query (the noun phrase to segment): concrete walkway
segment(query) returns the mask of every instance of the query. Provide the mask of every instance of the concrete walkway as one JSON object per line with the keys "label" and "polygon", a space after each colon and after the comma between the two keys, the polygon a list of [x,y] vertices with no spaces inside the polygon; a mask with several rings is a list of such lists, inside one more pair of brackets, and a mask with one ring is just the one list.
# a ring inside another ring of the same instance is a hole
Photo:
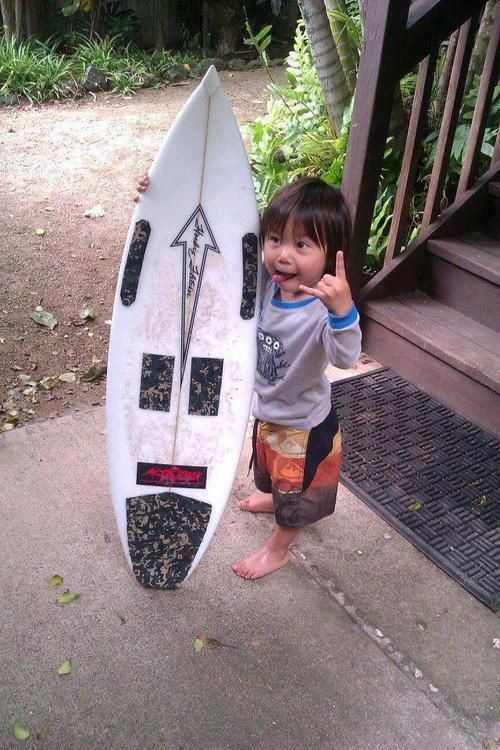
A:
{"label": "concrete walkway", "polygon": [[[127,569],[116,534],[107,485],[103,408],[13,430],[0,438],[1,504],[0,543],[0,748],[139,750],[240,748],[366,750],[476,750],[494,747],[500,652],[493,644],[500,632],[495,616],[428,560],[348,491],[341,491],[335,516],[301,533],[291,565],[255,583],[240,579],[232,573],[229,563],[261,544],[269,534],[272,518],[239,512],[236,500],[248,490],[248,441],[230,503],[215,539],[193,577],[174,593],[143,589]],[[80,599],[61,607],[54,602],[59,591],[48,586],[52,574],[64,576],[63,588],[80,593]],[[197,634],[205,632],[228,646],[195,652]],[[31,731],[25,743],[15,739],[11,730],[17,719]],[[56,669],[66,657],[72,659],[72,673],[61,678]]]}

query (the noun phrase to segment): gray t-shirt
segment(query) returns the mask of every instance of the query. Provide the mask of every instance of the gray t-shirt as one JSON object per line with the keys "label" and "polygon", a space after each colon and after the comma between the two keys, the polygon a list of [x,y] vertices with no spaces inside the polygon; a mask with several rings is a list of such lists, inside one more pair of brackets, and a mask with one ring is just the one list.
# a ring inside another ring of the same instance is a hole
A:
{"label": "gray t-shirt", "polygon": [[328,362],[340,368],[350,368],[358,359],[361,352],[361,335],[358,312],[354,306],[349,314],[342,318],[332,315],[318,298],[311,297],[295,303],[283,302],[275,297],[276,287],[268,275],[265,280],[262,308],[257,339],[258,358],[253,409],[254,416],[259,419],[300,429],[310,429],[321,423],[327,416],[331,408],[330,384],[324,372]]}

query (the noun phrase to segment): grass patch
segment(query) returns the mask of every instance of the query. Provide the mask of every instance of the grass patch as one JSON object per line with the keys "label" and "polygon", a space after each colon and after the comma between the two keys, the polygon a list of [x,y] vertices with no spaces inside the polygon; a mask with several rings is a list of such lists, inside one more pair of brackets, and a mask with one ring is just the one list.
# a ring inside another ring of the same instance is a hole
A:
{"label": "grass patch", "polygon": [[77,91],[81,91],[88,68],[94,66],[106,75],[112,91],[123,96],[130,95],[143,86],[161,86],[165,84],[165,75],[168,69],[177,64],[195,65],[199,58],[196,54],[165,51],[149,54],[129,45],[125,47],[117,45],[117,37],[91,41],[83,37],[78,37],[72,53],[60,52],[58,41],[9,43],[0,38],[0,95],[28,99],[32,104],[73,97]]}

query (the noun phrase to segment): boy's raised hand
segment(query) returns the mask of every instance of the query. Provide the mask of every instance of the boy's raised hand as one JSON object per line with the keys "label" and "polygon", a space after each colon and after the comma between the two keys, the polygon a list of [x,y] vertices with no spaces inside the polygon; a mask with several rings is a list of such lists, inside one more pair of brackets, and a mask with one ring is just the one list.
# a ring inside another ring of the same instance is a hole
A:
{"label": "boy's raised hand", "polygon": [[140,194],[146,191],[149,186],[150,182],[149,176],[147,172],[139,178],[137,183],[136,188],[138,194],[133,199],[136,203],[140,201]]}
{"label": "boy's raised hand", "polygon": [[325,274],[319,281],[315,288],[310,288],[300,284],[300,290],[321,300],[330,312],[340,317],[346,316],[351,310],[353,305],[353,301],[349,285],[347,281],[345,267],[343,252],[339,250],[336,255],[336,271],[335,275]]}

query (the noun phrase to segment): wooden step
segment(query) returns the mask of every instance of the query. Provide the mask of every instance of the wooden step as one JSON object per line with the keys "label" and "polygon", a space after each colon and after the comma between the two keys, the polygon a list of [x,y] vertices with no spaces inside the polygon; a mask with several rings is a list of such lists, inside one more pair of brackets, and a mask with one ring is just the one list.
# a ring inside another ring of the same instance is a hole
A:
{"label": "wooden step", "polygon": [[423,291],[435,299],[455,309],[474,320],[495,330],[500,332],[500,241],[480,233],[473,233],[457,239],[430,240],[428,244],[425,264],[420,286]]}
{"label": "wooden step", "polygon": [[491,181],[488,186],[488,188],[489,194],[495,197],[500,198],[500,181]]}
{"label": "wooden step", "polygon": [[435,300],[420,292],[416,292],[385,299],[365,302],[362,320],[364,350],[383,364],[391,367],[417,385],[449,404],[460,413],[497,434],[500,434],[500,336],[490,328]]}
{"label": "wooden step", "polygon": [[428,244],[428,252],[462,269],[469,271],[477,276],[500,286],[500,242],[480,233],[474,233],[457,239],[431,240]]}
{"label": "wooden step", "polygon": [[489,194],[485,211],[484,224],[484,229],[487,234],[496,240],[500,240],[500,181],[491,181],[488,186],[488,190]]}

